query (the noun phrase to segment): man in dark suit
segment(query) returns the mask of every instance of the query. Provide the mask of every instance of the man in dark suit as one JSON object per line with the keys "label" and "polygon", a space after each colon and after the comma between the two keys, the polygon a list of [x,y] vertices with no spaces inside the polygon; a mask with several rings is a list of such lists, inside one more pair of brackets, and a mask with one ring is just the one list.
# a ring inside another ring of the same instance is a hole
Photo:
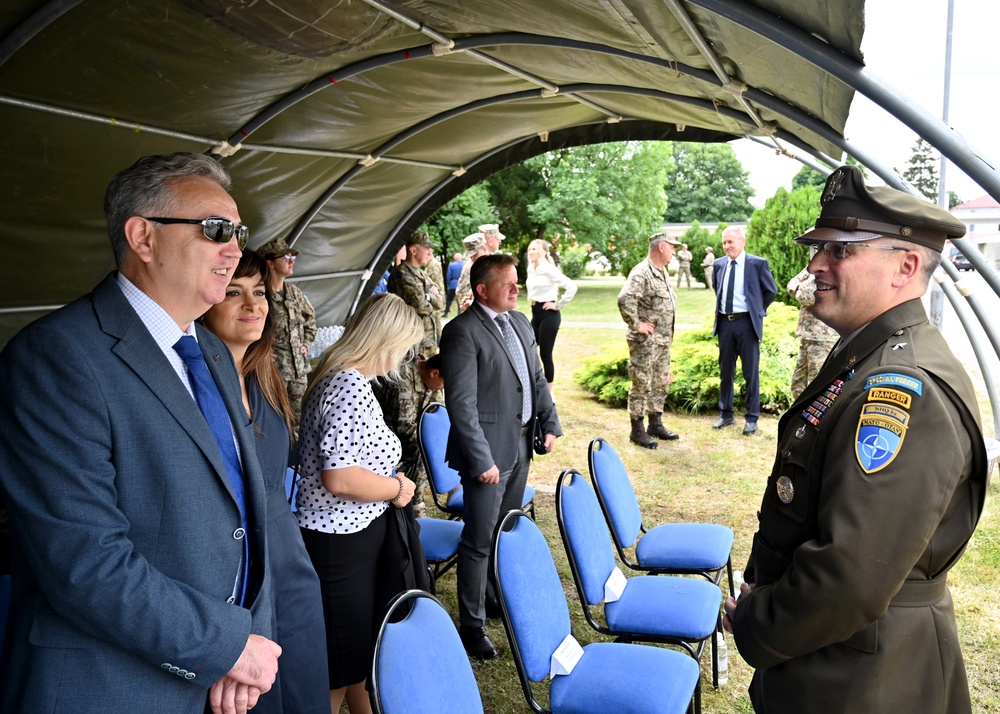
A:
{"label": "man in dark suit", "polygon": [[265,493],[232,357],[223,343],[193,322],[213,304],[222,302],[247,234],[229,190],[229,174],[204,154],[145,157],[113,178],[104,201],[117,268],[86,296],[26,327],[0,354],[0,475],[15,540],[12,643],[0,705],[2,712],[200,712],[206,709],[245,712],[274,681],[280,648],[269,639],[271,612],[265,553]]}
{"label": "man in dark suit", "polygon": [[450,465],[460,473],[464,494],[464,526],[458,553],[458,587],[460,635],[468,653],[482,659],[496,658],[497,652],[485,631],[485,598],[487,586],[487,564],[491,535],[501,515],[521,507],[532,453],[532,434],[536,419],[541,422],[548,451],[562,433],[528,320],[515,310],[518,292],[515,257],[498,254],[480,257],[473,265],[470,280],[475,300],[470,308],[450,322],[443,330],[441,342],[447,403],[452,425],[445,454]]}
{"label": "man in dark suit", "polygon": [[756,433],[760,409],[759,382],[759,345],[763,331],[763,320],[767,308],[777,295],[777,288],[767,260],[744,251],[746,239],[742,227],[729,227],[723,233],[723,247],[726,257],[717,259],[713,266],[714,281],[717,291],[717,307],[713,334],[719,338],[720,394],[719,407],[721,416],[712,428],[719,429],[735,423],[733,409],[735,366],[739,356],[746,387],[744,436]]}

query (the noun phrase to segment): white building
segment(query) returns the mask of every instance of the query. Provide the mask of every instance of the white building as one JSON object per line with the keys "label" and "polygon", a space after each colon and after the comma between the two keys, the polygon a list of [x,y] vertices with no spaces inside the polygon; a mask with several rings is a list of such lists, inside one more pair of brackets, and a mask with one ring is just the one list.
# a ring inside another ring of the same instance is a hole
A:
{"label": "white building", "polygon": [[996,267],[1000,267],[1000,203],[987,194],[980,198],[962,203],[951,209],[951,213],[968,227],[965,239],[969,242],[975,244],[989,262]]}

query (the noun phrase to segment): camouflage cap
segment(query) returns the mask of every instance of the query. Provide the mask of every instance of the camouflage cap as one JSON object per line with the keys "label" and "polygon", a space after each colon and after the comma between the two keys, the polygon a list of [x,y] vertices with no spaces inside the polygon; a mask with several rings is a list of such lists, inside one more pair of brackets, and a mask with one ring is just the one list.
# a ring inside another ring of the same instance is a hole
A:
{"label": "camouflage cap", "polygon": [[271,260],[286,255],[298,256],[299,251],[289,248],[284,237],[277,237],[266,243],[256,250],[259,255],[266,260]]}
{"label": "camouflage cap", "polygon": [[502,241],[506,238],[502,233],[500,233],[498,224],[485,224],[478,226],[477,230],[485,236],[488,237],[495,237]]}
{"label": "camouflage cap", "polygon": [[466,257],[470,257],[486,246],[486,237],[481,233],[477,232],[477,233],[472,234],[463,239],[463,244],[465,248],[465,253]]}
{"label": "camouflage cap", "polygon": [[435,248],[431,242],[427,233],[422,231],[417,231],[413,233],[405,240],[404,244],[407,248],[415,246],[422,246],[431,249]]}
{"label": "camouflage cap", "polygon": [[680,241],[677,240],[665,232],[658,232],[649,236],[648,241],[649,248],[661,242],[666,242],[675,246],[681,245]]}
{"label": "camouflage cap", "polygon": [[946,210],[924,200],[887,186],[866,187],[863,175],[857,166],[846,165],[839,168],[829,176],[821,197],[822,208],[814,229],[794,239],[797,243],[807,245],[832,241],[845,242],[856,242],[878,237],[896,238],[941,251],[947,238],[961,238],[966,232],[966,226]]}

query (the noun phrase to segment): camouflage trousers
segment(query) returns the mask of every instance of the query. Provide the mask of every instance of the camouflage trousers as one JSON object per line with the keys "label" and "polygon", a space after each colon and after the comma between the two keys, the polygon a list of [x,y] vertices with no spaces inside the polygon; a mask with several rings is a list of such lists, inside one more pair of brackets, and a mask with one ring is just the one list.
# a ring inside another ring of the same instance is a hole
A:
{"label": "camouflage trousers", "polygon": [[800,347],[798,359],[794,370],[791,382],[791,389],[793,401],[812,382],[819,372],[833,346],[833,343],[804,340],[800,340]]}
{"label": "camouflage trousers", "polygon": [[628,372],[631,383],[627,401],[630,418],[641,418],[650,413],[662,413],[669,388],[670,344],[656,344],[648,340],[627,340],[630,356]]}
{"label": "camouflage trousers", "polygon": [[705,282],[706,288],[710,290],[714,290],[714,280],[713,267],[709,266],[704,268],[705,278]]}
{"label": "camouflage trousers", "polygon": [[682,278],[686,279],[687,288],[690,289],[693,278],[690,265],[681,264],[677,273],[677,287],[680,289]]}

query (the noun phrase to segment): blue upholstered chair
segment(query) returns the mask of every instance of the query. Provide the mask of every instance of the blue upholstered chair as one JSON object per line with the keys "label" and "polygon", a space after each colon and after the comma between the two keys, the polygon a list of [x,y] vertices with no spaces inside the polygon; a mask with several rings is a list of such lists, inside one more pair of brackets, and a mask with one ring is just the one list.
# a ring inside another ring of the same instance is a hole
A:
{"label": "blue upholstered chair", "polygon": [[[734,537],[732,529],[721,525],[704,523],[670,523],[655,526],[647,531],[643,523],[640,507],[629,477],[618,455],[608,442],[601,438],[594,438],[589,445],[589,465],[591,478],[602,510],[620,558],[629,568],[656,574],[693,574],[700,575],[717,584],[721,583],[723,570],[728,570],[729,594],[734,595],[731,554]],[[626,550],[634,546],[634,558],[630,558]]]}
{"label": "blue upholstered chair", "polygon": [[474,714],[484,712],[477,683],[468,658],[451,617],[434,597],[420,590],[411,590],[397,596],[391,604],[377,636],[370,679],[373,710],[378,714]]}
{"label": "blue upholstered chair", "polygon": [[[720,630],[722,593],[718,586],[702,579],[671,576],[641,575],[624,579],[624,588],[617,600],[606,602],[605,586],[617,567],[613,546],[594,491],[581,474],[574,469],[567,469],[559,477],[556,490],[556,516],[566,553],[587,622],[596,630],[625,642],[653,642],[679,645],[699,661],[707,643],[714,642],[714,634]],[[717,654],[713,648],[713,682],[717,687],[718,671]],[[604,624],[599,622],[593,610],[604,603]],[[700,688],[695,695],[695,711],[700,711]]]}
{"label": "blue upholstered chair", "polygon": [[420,528],[419,536],[428,565],[431,589],[432,593],[436,592],[436,581],[456,564],[458,547],[463,527],[462,523],[458,521],[435,518],[416,518]]}
{"label": "blue upholstered chair", "polygon": [[699,677],[699,667],[694,659],[678,651],[643,645],[605,642],[586,645],[578,662],[569,674],[556,675],[551,681],[547,709],[536,698],[532,685],[549,676],[551,656],[571,633],[569,612],[564,591],[545,538],[535,523],[523,511],[510,511],[494,531],[491,555],[491,571],[497,585],[503,620],[512,653],[525,696],[533,711],[558,713],[565,712],[603,714],[608,712],[636,714],[659,713],[680,714],[691,709]]}
{"label": "blue upholstered chair", "polygon": [[[435,505],[450,518],[460,519],[464,511],[464,499],[459,474],[447,464],[445,456],[451,423],[446,407],[434,401],[424,409],[418,422],[418,441],[430,488]],[[523,503],[523,507],[534,519],[534,501],[535,491],[530,485],[526,485]]]}

